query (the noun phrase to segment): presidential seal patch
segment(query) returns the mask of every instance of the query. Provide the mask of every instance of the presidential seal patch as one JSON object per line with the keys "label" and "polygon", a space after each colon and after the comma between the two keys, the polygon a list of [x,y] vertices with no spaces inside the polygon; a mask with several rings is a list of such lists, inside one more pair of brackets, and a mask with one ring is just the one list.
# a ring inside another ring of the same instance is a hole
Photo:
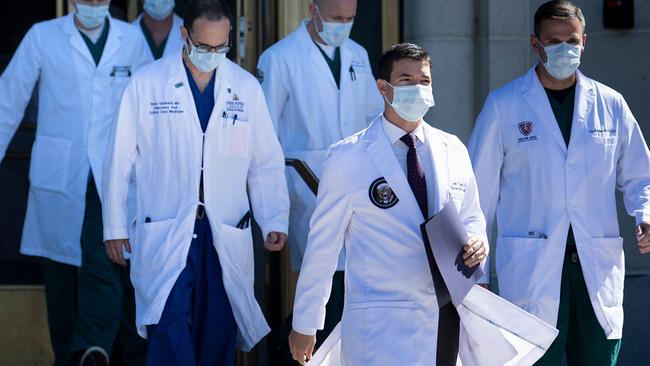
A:
{"label": "presidential seal patch", "polygon": [[369,197],[372,203],[376,206],[382,209],[387,209],[392,207],[398,203],[399,199],[388,184],[384,177],[381,177],[372,182],[369,188]]}

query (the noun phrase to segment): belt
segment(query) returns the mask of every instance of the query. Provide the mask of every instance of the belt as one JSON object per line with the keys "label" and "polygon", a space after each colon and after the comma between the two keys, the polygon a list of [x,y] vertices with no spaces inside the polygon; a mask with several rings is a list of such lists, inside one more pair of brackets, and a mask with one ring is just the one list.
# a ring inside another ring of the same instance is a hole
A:
{"label": "belt", "polygon": [[574,245],[567,245],[565,251],[565,256],[570,258],[571,262],[573,263],[577,263],[579,262],[579,258],[577,250],[577,247]]}
{"label": "belt", "polygon": [[205,216],[204,196],[203,187],[203,178],[201,177],[199,189],[199,204],[197,208],[196,215],[196,219],[199,220],[204,218]]}
{"label": "belt", "polygon": [[196,219],[199,220],[204,218],[205,216],[205,207],[201,204],[199,205],[198,205],[196,213]]}

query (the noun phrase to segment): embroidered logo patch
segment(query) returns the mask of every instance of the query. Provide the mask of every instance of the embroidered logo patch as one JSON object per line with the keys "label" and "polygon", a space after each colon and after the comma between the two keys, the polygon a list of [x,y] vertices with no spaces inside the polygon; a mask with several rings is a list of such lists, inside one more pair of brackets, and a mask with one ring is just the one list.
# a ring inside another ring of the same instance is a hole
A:
{"label": "embroidered logo patch", "polygon": [[398,203],[399,199],[388,184],[384,177],[381,177],[372,182],[369,188],[369,197],[372,203],[376,206],[382,209],[387,209],[392,207]]}
{"label": "embroidered logo patch", "polygon": [[517,128],[518,132],[516,139],[518,143],[525,142],[535,141],[538,139],[534,131],[534,125],[532,121],[522,121],[517,124]]}
{"label": "embroidered logo patch", "polygon": [[522,135],[526,137],[527,137],[532,133],[533,129],[533,125],[532,121],[523,121],[518,124],[519,130]]}

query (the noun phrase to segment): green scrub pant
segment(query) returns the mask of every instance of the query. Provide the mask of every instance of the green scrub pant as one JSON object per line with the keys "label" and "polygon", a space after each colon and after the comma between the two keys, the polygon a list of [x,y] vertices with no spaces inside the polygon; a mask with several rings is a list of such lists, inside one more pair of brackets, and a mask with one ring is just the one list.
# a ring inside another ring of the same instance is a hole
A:
{"label": "green scrub pant", "polygon": [[90,178],[86,196],[86,207],[81,238],[82,264],[79,268],[47,259],[43,259],[44,281],[51,343],[55,356],[54,366],[70,364],[72,354],[92,346],[100,346],[113,356],[112,365],[143,365],[146,357],[146,341],[138,336],[135,329],[135,310],[134,291],[129,279],[129,269],[113,263],[106,254],[102,236],[102,225],[101,204],[93,180]]}
{"label": "green scrub pant", "polygon": [[564,258],[557,329],[559,330],[559,334],[547,352],[535,365],[540,366],[561,366],[565,354],[568,366],[612,366],[616,365],[621,343],[621,339],[608,340],[595,315],[584,279],[580,262],[574,247],[567,247],[567,253]]}

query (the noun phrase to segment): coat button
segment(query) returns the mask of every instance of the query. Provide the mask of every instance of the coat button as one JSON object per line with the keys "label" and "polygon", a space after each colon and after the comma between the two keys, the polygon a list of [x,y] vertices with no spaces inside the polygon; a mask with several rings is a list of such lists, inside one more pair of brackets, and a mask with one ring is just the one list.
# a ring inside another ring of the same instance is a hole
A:
{"label": "coat button", "polygon": [[428,330],[433,331],[437,331],[436,324],[435,322],[428,322],[426,326]]}
{"label": "coat button", "polygon": [[193,234],[192,237],[194,239],[196,239],[198,237],[197,234]]}
{"label": "coat button", "polygon": [[433,294],[434,292],[435,294],[435,287],[431,286],[432,287],[428,287],[427,290],[428,292]]}

